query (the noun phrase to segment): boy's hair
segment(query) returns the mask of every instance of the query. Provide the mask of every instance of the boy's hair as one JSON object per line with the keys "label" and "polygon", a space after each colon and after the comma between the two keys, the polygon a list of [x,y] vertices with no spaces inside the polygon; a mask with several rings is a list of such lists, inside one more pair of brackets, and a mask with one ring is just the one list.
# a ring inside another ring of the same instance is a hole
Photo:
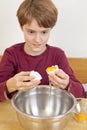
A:
{"label": "boy's hair", "polygon": [[23,25],[28,23],[29,25],[32,21],[32,19],[35,19],[39,25],[40,26],[42,26],[46,28],[51,28],[56,24],[58,11],[57,9],[51,0],[24,0],[20,6],[19,7],[17,11],[17,15],[20,26],[22,27]]}

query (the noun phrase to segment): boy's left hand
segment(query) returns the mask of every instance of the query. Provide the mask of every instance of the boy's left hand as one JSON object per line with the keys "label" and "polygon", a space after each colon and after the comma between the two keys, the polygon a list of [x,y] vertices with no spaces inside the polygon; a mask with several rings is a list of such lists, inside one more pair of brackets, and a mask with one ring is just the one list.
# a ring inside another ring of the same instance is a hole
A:
{"label": "boy's left hand", "polygon": [[69,75],[65,73],[62,69],[60,69],[56,71],[55,74],[50,74],[48,75],[49,79],[49,80],[51,83],[52,84],[54,85],[52,86],[56,86],[63,89],[66,89],[67,85],[68,87],[69,81]]}

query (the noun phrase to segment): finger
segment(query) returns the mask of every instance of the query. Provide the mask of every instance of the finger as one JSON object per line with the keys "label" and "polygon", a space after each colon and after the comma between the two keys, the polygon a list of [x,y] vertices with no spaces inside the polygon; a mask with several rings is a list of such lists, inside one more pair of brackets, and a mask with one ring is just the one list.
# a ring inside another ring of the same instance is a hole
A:
{"label": "finger", "polygon": [[59,88],[63,88],[64,89],[66,85],[65,84],[65,80],[60,78],[59,77],[54,75],[53,79],[52,77],[49,77],[49,78],[53,85],[59,87]]}
{"label": "finger", "polygon": [[28,71],[23,71],[19,73],[18,74],[18,75],[23,76],[29,76],[30,72]]}
{"label": "finger", "polygon": [[16,87],[17,85],[17,89],[24,89],[28,88],[28,89],[33,87],[34,86],[38,85],[40,82],[39,80],[35,80],[37,81],[34,81],[30,82],[32,81],[26,82],[17,82]]}
{"label": "finger", "polygon": [[62,70],[60,68],[59,71],[55,73],[56,75],[62,79],[66,79],[67,74]]}
{"label": "finger", "polygon": [[21,71],[21,74],[17,74],[15,77],[16,81],[23,82],[24,81],[28,81],[32,79],[34,77],[30,77],[28,72],[28,76],[27,74],[23,74],[23,76]]}

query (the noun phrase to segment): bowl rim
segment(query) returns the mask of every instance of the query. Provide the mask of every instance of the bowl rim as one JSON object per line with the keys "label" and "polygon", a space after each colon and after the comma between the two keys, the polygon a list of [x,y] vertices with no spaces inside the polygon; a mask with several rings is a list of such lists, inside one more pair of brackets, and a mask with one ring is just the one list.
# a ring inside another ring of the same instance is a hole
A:
{"label": "bowl rim", "polygon": [[[19,94],[25,91],[19,91],[12,97],[11,102],[13,108],[14,108],[17,114],[17,112],[27,117],[40,120],[43,119],[53,119],[51,120],[63,117],[71,113],[71,111],[72,113],[77,103],[77,101],[74,95],[67,91],[68,90],[62,90],[64,89],[57,88],[53,86],[55,89],[60,89],[58,90],[62,91],[70,96],[73,100],[73,105],[67,112],[60,115],[52,116],[48,116],[44,117],[46,116],[42,117],[38,116],[25,113],[22,111],[21,111],[16,107],[14,102],[15,100],[18,96],[19,95],[21,95]],[[37,88],[40,87],[49,87],[49,85],[38,85],[37,87],[33,88],[30,90],[27,91],[32,91]]]}

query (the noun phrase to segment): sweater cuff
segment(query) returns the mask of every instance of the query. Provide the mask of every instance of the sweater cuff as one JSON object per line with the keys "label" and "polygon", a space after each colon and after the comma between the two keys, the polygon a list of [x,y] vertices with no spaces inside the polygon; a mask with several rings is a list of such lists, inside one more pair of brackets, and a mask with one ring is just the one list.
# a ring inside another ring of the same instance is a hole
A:
{"label": "sweater cuff", "polygon": [[6,82],[2,82],[0,85],[0,98],[1,102],[3,100],[8,100],[9,99],[7,95],[7,93]]}
{"label": "sweater cuff", "polygon": [[17,91],[10,93],[9,93],[7,89],[6,82],[2,82],[0,85],[0,101],[6,100],[10,100],[12,97],[16,92]]}

